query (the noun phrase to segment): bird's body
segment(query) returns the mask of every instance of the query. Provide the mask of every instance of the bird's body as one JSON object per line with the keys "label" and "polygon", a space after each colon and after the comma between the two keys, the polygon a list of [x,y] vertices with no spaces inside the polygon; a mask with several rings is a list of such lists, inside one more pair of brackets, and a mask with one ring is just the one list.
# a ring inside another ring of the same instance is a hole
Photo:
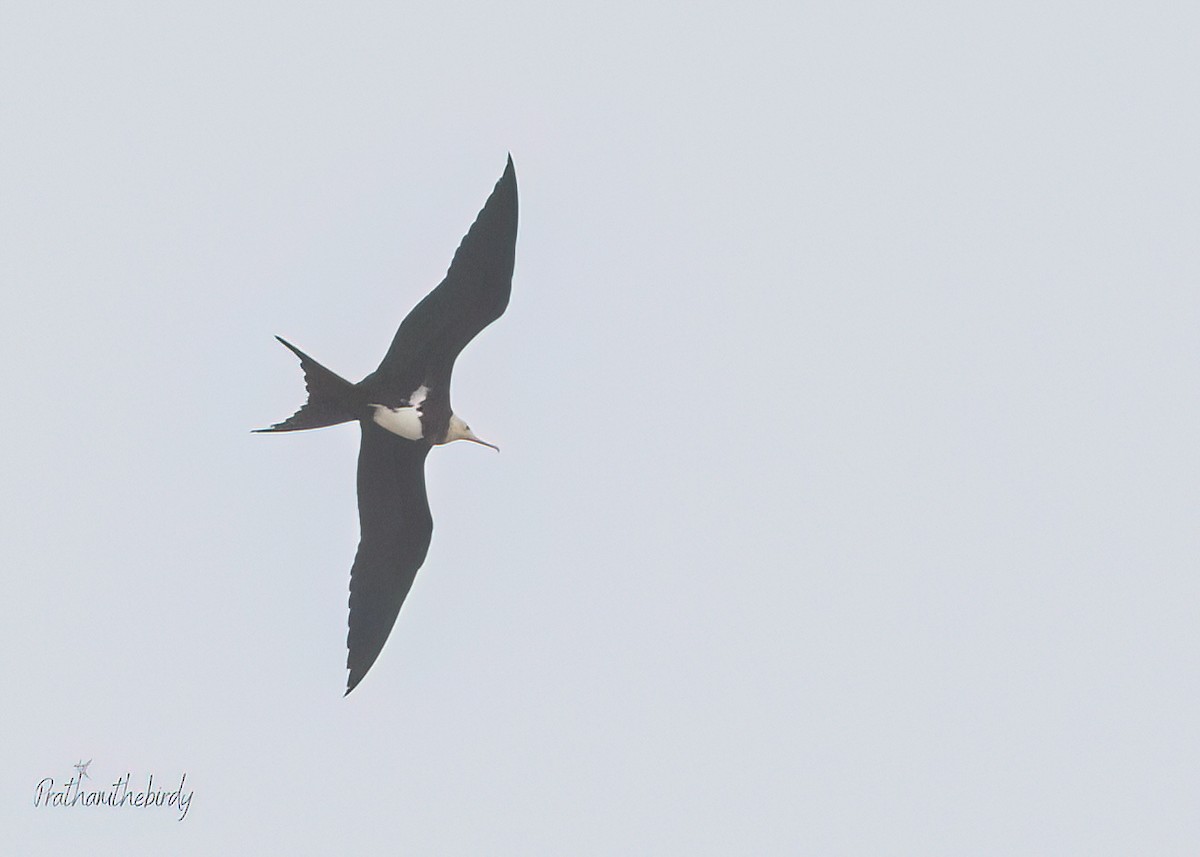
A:
{"label": "bird's body", "polygon": [[511,157],[501,178],[458,249],[444,280],[405,317],[379,367],[356,385],[337,375],[280,337],[279,341],[300,358],[309,399],[292,417],[261,432],[287,432],[358,421],[362,432],[357,480],[361,541],[351,572],[347,694],[358,684],[380,653],[428,549],[433,527],[424,484],[424,460],[432,446],[462,439],[486,445],[451,408],[449,389],[455,357],[476,334],[505,312],[511,288],[517,224],[517,194]]}
{"label": "bird's body", "polygon": [[406,439],[414,441],[426,439],[422,406],[429,392],[427,387],[422,385],[407,397],[407,403],[395,407],[374,403],[368,403],[373,410],[372,420],[385,429]]}

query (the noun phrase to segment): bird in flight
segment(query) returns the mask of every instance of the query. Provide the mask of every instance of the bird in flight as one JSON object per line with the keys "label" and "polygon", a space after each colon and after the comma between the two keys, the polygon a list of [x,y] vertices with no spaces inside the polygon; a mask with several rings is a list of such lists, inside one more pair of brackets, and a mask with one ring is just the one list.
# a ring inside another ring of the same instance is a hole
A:
{"label": "bird in flight", "polygon": [[445,278],[405,317],[378,369],[356,384],[343,379],[282,338],[275,337],[299,358],[309,399],[292,417],[258,432],[289,432],[358,421],[362,434],[356,475],[361,538],[351,571],[346,695],[357,686],[379,656],[427,552],[433,530],[425,483],[424,462],[431,447],[462,439],[499,449],[476,436],[450,405],[450,381],[456,357],[475,336],[504,312],[509,301],[515,257],[518,210],[516,179],[511,156],[502,175],[455,254]]}

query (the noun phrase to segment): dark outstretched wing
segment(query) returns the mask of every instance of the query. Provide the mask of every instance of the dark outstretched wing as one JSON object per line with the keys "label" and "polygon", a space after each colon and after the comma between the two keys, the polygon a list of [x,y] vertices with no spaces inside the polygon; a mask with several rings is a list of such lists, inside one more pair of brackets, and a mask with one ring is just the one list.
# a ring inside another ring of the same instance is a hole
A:
{"label": "dark outstretched wing", "polygon": [[456,356],[480,331],[503,313],[509,301],[514,264],[518,216],[517,184],[510,155],[503,174],[456,252],[445,279],[413,308],[401,324],[387,353],[376,372],[362,382],[364,386],[387,385],[387,381],[416,371],[442,376],[447,382]]}
{"label": "dark outstretched wing", "polygon": [[426,556],[432,533],[432,521],[425,489],[424,464],[430,445],[406,440],[367,420],[363,420],[357,479],[359,513],[361,533],[350,581],[347,694],[359,683],[376,660],[393,627],[401,607]]}

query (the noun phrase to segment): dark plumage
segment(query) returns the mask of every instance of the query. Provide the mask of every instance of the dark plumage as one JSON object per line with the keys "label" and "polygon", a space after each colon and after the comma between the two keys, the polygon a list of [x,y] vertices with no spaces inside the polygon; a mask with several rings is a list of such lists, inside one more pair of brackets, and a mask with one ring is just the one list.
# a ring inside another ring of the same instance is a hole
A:
{"label": "dark plumage", "polygon": [[259,432],[285,432],[315,428],[358,420],[362,430],[357,481],[361,539],[350,575],[347,694],[357,685],[378,657],[428,550],[433,527],[424,482],[424,461],[432,446],[458,439],[480,441],[452,411],[449,390],[454,361],[463,348],[484,328],[503,313],[508,304],[514,263],[518,213],[516,180],[511,156],[499,181],[456,252],[446,278],[405,317],[379,367],[356,385],[340,377],[283,339],[278,339],[300,359],[309,399],[292,417]]}

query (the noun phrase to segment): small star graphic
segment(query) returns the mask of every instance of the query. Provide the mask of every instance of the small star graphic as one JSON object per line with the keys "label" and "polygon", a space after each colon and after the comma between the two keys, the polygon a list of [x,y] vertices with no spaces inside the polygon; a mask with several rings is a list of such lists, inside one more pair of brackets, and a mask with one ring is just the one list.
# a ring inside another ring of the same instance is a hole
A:
{"label": "small star graphic", "polygon": [[78,775],[81,779],[86,777],[90,779],[90,775],[87,773],[87,769],[90,765],[92,761],[90,758],[87,762],[82,762],[82,760],[74,765]]}

